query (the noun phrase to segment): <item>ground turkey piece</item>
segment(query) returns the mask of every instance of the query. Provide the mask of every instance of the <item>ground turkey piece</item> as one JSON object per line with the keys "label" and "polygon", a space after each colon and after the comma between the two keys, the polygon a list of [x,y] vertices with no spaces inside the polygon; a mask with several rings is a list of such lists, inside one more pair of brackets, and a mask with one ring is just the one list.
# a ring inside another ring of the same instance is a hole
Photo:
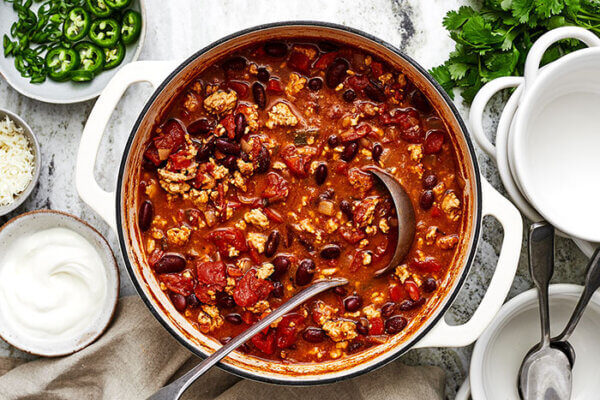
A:
{"label": "ground turkey piece", "polygon": [[224,321],[219,312],[218,308],[216,306],[206,305],[202,305],[202,311],[199,312],[198,317],[198,322],[200,329],[203,333],[207,333],[212,331],[222,326]]}
{"label": "ground turkey piece", "polygon": [[442,201],[441,207],[444,212],[450,220],[455,221],[459,220],[460,214],[460,201],[457,197],[454,192],[448,192],[444,197]]}
{"label": "ground turkey piece", "polygon": [[268,218],[261,210],[257,209],[253,209],[253,210],[246,212],[244,216],[244,220],[249,223],[264,229],[268,228],[269,224]]}
{"label": "ground turkey piece", "polygon": [[188,241],[191,233],[191,229],[185,225],[178,228],[170,228],[166,233],[169,244],[176,246],[181,246],[185,245]]}
{"label": "ground turkey piece", "polygon": [[267,239],[267,238],[264,234],[251,232],[247,234],[247,240],[250,246],[251,247],[255,249],[260,255],[264,252]]}
{"label": "ground turkey piece", "polygon": [[293,99],[295,94],[296,94],[303,89],[307,81],[306,78],[302,77],[295,73],[291,73],[289,79],[289,81],[285,88],[286,95]]}
{"label": "ground turkey piece", "polygon": [[345,320],[337,320],[335,321],[328,321],[323,324],[323,329],[332,340],[336,342],[344,341],[354,339],[357,335],[356,328],[356,324],[353,322]]}
{"label": "ground turkey piece", "polygon": [[222,90],[218,90],[207,97],[204,101],[204,108],[209,112],[213,114],[220,115],[225,114],[232,111],[235,107],[237,102],[237,95],[235,91],[231,90],[228,93]]}
{"label": "ground turkey piece", "polygon": [[295,126],[299,122],[297,117],[294,115],[289,106],[284,103],[280,102],[271,108],[268,112],[269,118],[265,124],[269,129],[273,129],[276,126]]}

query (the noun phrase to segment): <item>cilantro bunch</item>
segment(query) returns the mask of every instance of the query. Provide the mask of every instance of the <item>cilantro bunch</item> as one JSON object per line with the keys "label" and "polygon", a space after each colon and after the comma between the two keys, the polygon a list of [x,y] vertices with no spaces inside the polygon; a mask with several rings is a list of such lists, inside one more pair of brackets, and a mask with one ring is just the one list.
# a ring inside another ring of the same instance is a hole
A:
{"label": "cilantro bunch", "polygon": [[[543,34],[549,30],[563,26],[580,26],[600,35],[600,0],[483,0],[481,8],[477,9],[467,6],[462,6],[457,10],[448,12],[444,19],[443,24],[456,44],[455,49],[444,64],[433,68],[430,72],[446,91],[453,97],[453,89],[458,88],[462,93],[464,100],[470,103],[479,89],[487,82],[501,76],[522,75],[526,56],[533,43]],[[581,48],[582,44],[578,40],[562,40],[549,49],[542,60],[543,64],[553,61],[565,54]]]}

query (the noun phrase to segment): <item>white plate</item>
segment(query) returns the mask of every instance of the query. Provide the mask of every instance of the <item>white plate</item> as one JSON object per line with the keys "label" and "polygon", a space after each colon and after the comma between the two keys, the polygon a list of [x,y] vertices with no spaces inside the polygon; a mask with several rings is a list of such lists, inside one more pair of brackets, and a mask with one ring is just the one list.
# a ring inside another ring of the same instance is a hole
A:
{"label": "white plate", "polygon": [[[131,8],[138,11],[142,14],[142,30],[140,36],[136,42],[127,46],[125,58],[119,67],[101,73],[91,81],[86,83],[64,82],[54,82],[48,78],[44,83],[38,84],[29,83],[29,78],[23,78],[14,65],[14,56],[4,57],[2,46],[0,53],[0,75],[17,91],[23,95],[33,99],[48,103],[63,104],[76,103],[92,99],[98,96],[116,72],[124,65],[138,59],[143,45],[146,33],[146,23],[147,19],[144,0],[133,0]],[[17,13],[12,9],[12,4],[0,0],[0,37],[8,34],[11,26],[16,20]]]}
{"label": "white plate", "polygon": [[70,229],[87,239],[98,252],[103,265],[106,278],[106,293],[101,311],[92,320],[90,324],[81,335],[61,340],[44,340],[19,334],[11,329],[4,316],[0,306],[0,337],[18,349],[32,354],[49,357],[68,355],[84,348],[96,340],[106,329],[112,318],[117,302],[119,290],[119,271],[112,250],[102,235],[86,223],[71,215],[59,211],[39,210],[20,215],[7,222],[0,230],[0,254],[4,253],[13,240],[24,234],[50,228],[63,227]]}

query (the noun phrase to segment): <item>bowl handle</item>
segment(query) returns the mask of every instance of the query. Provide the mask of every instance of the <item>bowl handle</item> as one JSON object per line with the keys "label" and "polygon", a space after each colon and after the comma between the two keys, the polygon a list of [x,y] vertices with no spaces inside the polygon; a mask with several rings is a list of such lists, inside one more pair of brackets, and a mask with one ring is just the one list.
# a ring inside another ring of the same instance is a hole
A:
{"label": "bowl handle", "polygon": [[495,271],[485,294],[480,304],[469,321],[461,325],[449,325],[443,318],[413,347],[417,348],[426,347],[460,347],[469,345],[477,339],[491,322],[501,307],[510,289],[517,269],[521,249],[523,230],[523,222],[520,214],[513,204],[497,192],[482,176],[482,210],[483,216],[492,216],[499,221],[503,228],[504,236]]}
{"label": "bowl handle", "polygon": [[469,400],[471,393],[470,380],[468,375],[463,383],[459,388],[456,394],[455,400]]}
{"label": "bowl handle", "polygon": [[580,27],[562,27],[554,29],[544,34],[534,43],[529,52],[526,59],[524,71],[525,83],[526,88],[530,87],[534,81],[540,69],[541,59],[548,48],[559,40],[568,39],[578,39],[590,47],[600,46],[600,39],[592,32]]}
{"label": "bowl handle", "polygon": [[496,149],[490,138],[485,134],[483,126],[483,118],[485,107],[494,95],[502,89],[518,87],[523,81],[522,77],[511,76],[494,79],[481,88],[473,100],[470,111],[469,118],[470,131],[471,135],[486,154],[496,163]]}
{"label": "bowl handle", "polygon": [[86,203],[103,218],[112,229],[116,231],[115,198],[115,191],[107,192],[99,186],[94,176],[94,170],[98,149],[107,124],[114,110],[125,91],[131,85],[138,82],[148,82],[156,89],[176,64],[171,61],[139,61],[130,63],[122,67],[109,82],[97,100],[90,114],[83,131],[78,152],[76,166],[76,187],[81,198]]}

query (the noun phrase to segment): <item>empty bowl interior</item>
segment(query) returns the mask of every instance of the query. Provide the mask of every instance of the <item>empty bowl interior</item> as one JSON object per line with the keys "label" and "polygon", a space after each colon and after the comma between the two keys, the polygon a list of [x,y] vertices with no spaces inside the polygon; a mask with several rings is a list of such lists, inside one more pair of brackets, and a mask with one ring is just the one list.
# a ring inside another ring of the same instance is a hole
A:
{"label": "empty bowl interior", "polygon": [[[540,340],[540,323],[536,293],[532,290],[520,296],[526,295],[526,300],[509,313],[498,314],[501,322],[497,323],[489,337],[478,365],[473,365],[471,371],[475,368],[479,368],[481,372],[480,388],[485,392],[474,398],[484,398],[488,400],[496,400],[519,399],[517,388],[517,378],[520,365],[527,351]],[[572,399],[597,399],[600,392],[600,369],[595,367],[600,356],[600,341],[597,336],[600,329],[600,294],[596,294],[590,303],[569,342],[573,345],[576,353],[576,360],[573,372],[573,392]],[[553,336],[558,335],[567,323],[581,292],[581,287],[573,285],[553,285],[551,288],[550,309],[551,331]],[[470,376],[473,382],[473,371]]]}
{"label": "empty bowl interior", "polygon": [[517,178],[525,194],[543,216],[567,234],[591,241],[600,241],[600,208],[593,206],[593,202],[600,197],[600,186],[597,181],[600,170],[600,119],[598,115],[600,104],[600,49],[585,49],[566,57],[543,71],[531,87],[522,102],[514,132],[514,159]]}

